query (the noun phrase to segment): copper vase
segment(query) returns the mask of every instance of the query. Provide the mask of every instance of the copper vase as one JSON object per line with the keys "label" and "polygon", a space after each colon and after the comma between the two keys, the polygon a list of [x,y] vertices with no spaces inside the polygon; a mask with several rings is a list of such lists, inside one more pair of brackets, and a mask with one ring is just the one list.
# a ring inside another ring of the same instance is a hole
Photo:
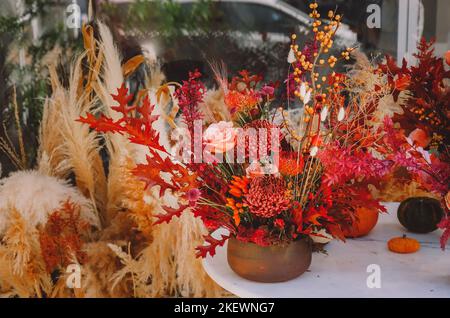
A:
{"label": "copper vase", "polygon": [[289,243],[264,247],[251,243],[239,241],[235,238],[229,238],[228,243],[227,254],[228,262],[233,271],[240,276],[249,280],[267,283],[284,282],[296,278],[305,272],[309,267],[311,263],[312,253],[312,244],[310,238],[308,237]]}

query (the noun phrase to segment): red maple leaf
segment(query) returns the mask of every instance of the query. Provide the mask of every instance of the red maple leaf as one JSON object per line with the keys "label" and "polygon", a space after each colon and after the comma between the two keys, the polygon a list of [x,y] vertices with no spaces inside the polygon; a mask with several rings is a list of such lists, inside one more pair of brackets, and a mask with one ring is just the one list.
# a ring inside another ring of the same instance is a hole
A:
{"label": "red maple leaf", "polygon": [[159,150],[163,152],[166,152],[165,148],[159,143],[159,133],[150,126],[152,125],[145,125],[139,124],[139,120],[134,118],[129,120],[126,131],[129,136],[128,139],[133,143],[146,146],[154,150]]}
{"label": "red maple leaf", "polygon": [[[133,174],[146,184],[146,188],[156,185],[160,185],[160,196],[163,196],[168,189],[182,193],[186,192],[190,189],[198,187],[197,174],[191,172],[183,166],[177,163],[173,162],[169,156],[167,156],[163,159],[158,151],[154,151],[152,156],[146,156],[146,163],[137,165],[133,172]],[[166,178],[162,178],[161,173],[167,174]]]}
{"label": "red maple leaf", "polygon": [[[92,114],[88,113],[86,118],[81,117],[78,121],[88,124],[92,128],[99,132],[127,133],[130,142],[141,145],[148,146],[152,153],[157,150],[167,153],[165,149],[159,142],[159,133],[151,125],[160,117],[152,114],[154,108],[147,95],[140,106],[128,106],[128,103],[132,101],[133,96],[128,94],[128,90],[124,84],[117,90],[117,95],[112,95],[115,101],[119,102],[119,106],[112,107],[112,109],[122,114],[122,118],[115,120],[102,114],[97,118]],[[138,114],[134,114],[135,109]]]}

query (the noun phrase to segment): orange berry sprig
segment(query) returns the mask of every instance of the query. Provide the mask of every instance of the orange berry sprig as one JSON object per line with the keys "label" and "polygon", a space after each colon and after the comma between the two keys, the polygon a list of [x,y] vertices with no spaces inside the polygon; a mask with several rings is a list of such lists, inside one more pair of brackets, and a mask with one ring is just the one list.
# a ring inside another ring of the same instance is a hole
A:
{"label": "orange berry sprig", "polygon": [[[334,43],[334,38],[343,18],[335,12],[329,10],[328,14],[329,22],[325,23],[320,20],[320,13],[317,12],[318,5],[316,2],[309,5],[311,10],[310,17],[314,19],[312,25],[312,30],[314,34],[314,50],[311,56],[310,52],[303,53],[296,44],[297,34],[291,36],[292,41],[291,45],[291,49],[295,58],[293,77],[297,87],[293,94],[302,101],[304,106],[304,116],[303,121],[311,126],[310,122],[316,114],[322,113],[322,118],[326,118],[327,111],[330,111],[327,92],[335,91],[341,87],[342,79],[334,73],[330,76],[321,76],[316,69],[327,66],[332,69],[340,59],[345,60],[349,60],[351,51],[355,48],[348,48],[343,52],[339,58],[333,55],[322,57],[323,54],[328,54]],[[312,100],[312,106],[307,104]],[[309,81],[304,79],[309,77]]]}

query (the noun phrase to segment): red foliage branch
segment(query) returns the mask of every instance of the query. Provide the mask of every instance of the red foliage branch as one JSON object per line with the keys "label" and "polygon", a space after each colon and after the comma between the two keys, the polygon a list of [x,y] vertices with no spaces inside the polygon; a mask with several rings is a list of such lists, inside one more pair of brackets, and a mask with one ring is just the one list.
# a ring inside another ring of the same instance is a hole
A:
{"label": "red foliage branch", "polygon": [[[116,120],[109,118],[102,114],[98,117],[88,113],[85,118],[81,117],[78,121],[88,124],[93,129],[102,133],[108,132],[121,134],[127,136],[130,142],[148,147],[150,154],[146,158],[146,163],[137,165],[132,172],[134,175],[146,184],[146,188],[156,186],[160,186],[160,195],[163,196],[167,190],[179,194],[181,198],[185,198],[187,190],[197,186],[197,175],[192,173],[185,167],[171,160],[169,152],[159,143],[159,134],[152,126],[159,116],[152,115],[154,108],[147,95],[141,105],[131,106],[127,105],[132,101],[133,96],[128,94],[128,90],[124,84],[117,90],[117,94],[111,96],[119,104],[111,108],[119,113],[123,116]],[[179,208],[175,209],[165,206],[166,214],[158,215],[156,223],[169,222],[174,216],[178,216],[188,207],[182,204]],[[163,177],[162,173],[169,177]]]}
{"label": "red foliage branch", "polygon": [[448,192],[450,181],[450,164],[442,161],[437,157],[425,151],[421,148],[407,142],[408,141],[402,133],[394,128],[392,120],[386,117],[384,121],[384,129],[386,133],[384,137],[384,143],[388,149],[386,149],[388,159],[392,161],[395,166],[400,167],[406,167],[413,175],[417,182],[423,186],[428,190],[439,194],[443,196]]}
{"label": "red foliage branch", "polygon": [[205,258],[206,257],[208,253],[212,256],[216,255],[215,254],[215,251],[218,246],[223,246],[226,241],[230,238],[230,235],[221,235],[221,239],[216,239],[210,235],[206,235],[204,236],[205,242],[209,244],[207,245],[200,246],[196,248],[197,253],[196,256],[199,257]]}
{"label": "red foliage branch", "polygon": [[203,100],[204,95],[206,90],[202,82],[197,80],[201,77],[201,73],[196,70],[193,72],[189,72],[189,77],[187,81],[183,81],[183,85],[175,91],[175,96],[178,100],[179,106],[181,110],[184,123],[187,125],[188,129],[192,136],[194,136],[194,121],[203,119],[203,115],[199,109],[199,105]]}
{"label": "red foliage branch", "polygon": [[441,247],[443,249],[445,249],[445,246],[450,238],[450,215],[448,212],[447,215],[444,219],[443,217],[442,221],[438,224],[438,227],[444,230],[444,231],[440,239]]}
{"label": "red foliage branch", "polygon": [[39,239],[41,248],[41,252],[48,272],[50,273],[59,268],[64,268],[73,262],[73,256],[81,263],[85,263],[87,255],[82,249],[84,244],[83,237],[90,225],[80,218],[80,207],[68,201],[66,201],[60,209],[54,212],[50,215],[44,229],[39,234]]}
{"label": "red foliage branch", "polygon": [[365,151],[353,149],[335,143],[334,145],[329,145],[318,154],[320,160],[324,167],[324,177],[323,182],[329,185],[344,184],[353,179],[362,178],[369,180],[372,178],[379,178],[388,173],[391,167],[391,162],[386,160],[380,160],[375,158],[369,153]]}
{"label": "red foliage branch", "polygon": [[402,91],[408,91],[408,97],[405,102],[401,106],[405,114],[400,115],[396,114],[394,118],[394,122],[399,122],[403,128],[409,132],[417,128],[421,128],[425,131],[432,137],[434,133],[440,136],[444,139],[441,145],[448,145],[450,142],[450,118],[448,114],[450,106],[450,87],[444,82],[450,78],[450,71],[446,71],[444,67],[444,60],[435,56],[433,47],[434,41],[428,42],[423,37],[418,46],[418,53],[414,55],[417,59],[417,65],[408,67],[406,60],[403,60],[402,67],[398,67],[395,62],[394,58],[388,56],[386,63],[379,66],[380,71],[387,76],[388,82],[396,99]]}

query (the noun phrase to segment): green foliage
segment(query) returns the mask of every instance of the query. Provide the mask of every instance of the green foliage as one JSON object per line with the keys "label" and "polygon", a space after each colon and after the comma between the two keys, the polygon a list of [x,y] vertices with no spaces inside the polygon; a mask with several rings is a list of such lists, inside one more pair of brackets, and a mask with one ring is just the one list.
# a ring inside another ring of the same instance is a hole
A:
{"label": "green foliage", "polygon": [[15,35],[19,34],[21,29],[22,25],[18,20],[16,17],[4,16],[0,16],[0,34],[4,34],[6,33],[10,35]]}
{"label": "green foliage", "polygon": [[[16,86],[20,125],[23,130],[23,134],[30,166],[33,165],[38,146],[37,139],[45,97],[51,93],[49,84],[47,67],[45,60],[46,55],[56,47],[61,48],[61,73],[66,75],[72,54],[82,48],[82,39],[74,39],[72,31],[64,28],[64,18],[62,14],[55,16],[55,7],[58,3],[53,0],[24,0],[24,11],[18,16],[0,16],[0,105],[1,123],[6,127],[6,131],[0,130],[0,137],[8,134],[11,138],[13,145],[17,150],[18,142],[15,130],[13,100],[12,102],[12,87]],[[31,31],[31,21],[35,18],[40,18],[45,27],[43,32],[37,40],[32,40],[30,35]],[[6,167],[8,163],[4,155],[0,153],[0,161]],[[24,58],[19,64],[19,56],[24,53]],[[65,7],[60,7],[62,13]],[[55,19],[61,21],[52,23]]]}
{"label": "green foliage", "polygon": [[171,0],[139,0],[126,6],[127,13],[124,16],[123,12],[124,8],[119,5],[107,3],[102,6],[102,13],[116,26],[120,26],[125,30],[144,35],[156,33],[163,36],[164,40],[169,42],[182,35],[182,31],[207,31],[213,17],[214,13],[211,0],[200,0],[195,2],[182,5],[178,2]]}

